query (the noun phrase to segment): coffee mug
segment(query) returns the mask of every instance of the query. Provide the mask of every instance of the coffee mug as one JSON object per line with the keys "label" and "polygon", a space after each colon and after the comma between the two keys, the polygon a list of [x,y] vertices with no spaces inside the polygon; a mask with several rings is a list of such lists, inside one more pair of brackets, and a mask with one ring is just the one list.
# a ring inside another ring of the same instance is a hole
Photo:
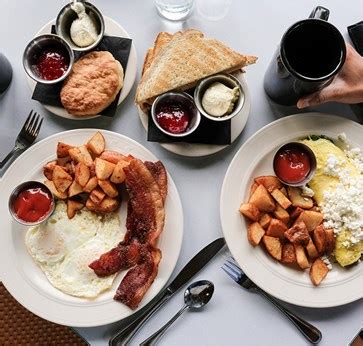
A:
{"label": "coffee mug", "polygon": [[12,79],[12,68],[10,63],[6,57],[1,52],[0,55],[0,95],[6,91],[9,86]]}
{"label": "coffee mug", "polygon": [[346,55],[346,48],[344,40],[338,29],[327,21],[329,16],[329,10],[323,7],[319,6],[313,10],[308,19],[302,20],[294,24],[287,30],[283,36],[279,46],[266,72],[264,80],[264,89],[268,96],[275,102],[281,105],[291,106],[296,104],[301,96],[317,91],[330,84],[334,77],[342,67],[345,61]]}

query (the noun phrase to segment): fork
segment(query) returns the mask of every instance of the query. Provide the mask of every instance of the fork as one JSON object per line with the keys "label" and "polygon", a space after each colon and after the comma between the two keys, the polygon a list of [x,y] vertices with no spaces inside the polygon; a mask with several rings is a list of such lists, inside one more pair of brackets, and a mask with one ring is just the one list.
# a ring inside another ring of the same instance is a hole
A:
{"label": "fork", "polygon": [[43,118],[37,113],[31,110],[25,122],[16,139],[15,144],[13,148],[9,154],[0,162],[0,169],[5,166],[5,165],[16,152],[27,149],[33,144],[37,137],[39,133],[43,120]]}
{"label": "fork", "polygon": [[304,336],[308,340],[313,344],[319,343],[322,337],[321,332],[317,328],[301,318],[297,316],[287,309],[281,305],[278,301],[273,298],[267,293],[260,288],[244,274],[241,268],[232,260],[228,260],[221,268],[237,283],[244,288],[260,294],[268,300],[284,314],[297,328]]}

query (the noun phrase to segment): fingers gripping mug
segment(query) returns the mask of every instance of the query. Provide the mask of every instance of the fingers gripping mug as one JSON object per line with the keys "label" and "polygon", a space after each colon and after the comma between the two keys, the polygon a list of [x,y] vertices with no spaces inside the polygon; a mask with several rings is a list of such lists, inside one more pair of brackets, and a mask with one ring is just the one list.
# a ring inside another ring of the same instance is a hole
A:
{"label": "fingers gripping mug", "polygon": [[319,6],[313,10],[308,19],[302,20],[294,24],[287,30],[283,36],[279,46],[266,72],[264,80],[264,89],[268,96],[275,102],[279,104],[289,106],[296,105],[299,98],[303,95],[311,93],[321,89],[329,84],[344,64],[346,55],[346,48],[344,40],[338,29],[327,21],[329,16],[329,10],[323,7]]}

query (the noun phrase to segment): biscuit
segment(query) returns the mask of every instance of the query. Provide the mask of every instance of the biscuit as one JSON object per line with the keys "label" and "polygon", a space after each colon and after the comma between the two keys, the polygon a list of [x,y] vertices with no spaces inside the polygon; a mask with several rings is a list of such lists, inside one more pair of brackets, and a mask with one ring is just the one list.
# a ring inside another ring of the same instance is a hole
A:
{"label": "biscuit", "polygon": [[96,115],[106,108],[112,103],[123,86],[123,81],[124,73],[121,64],[113,56],[110,52],[104,51],[95,51],[87,54],[74,63],[72,71],[64,83],[60,95],[63,106],[70,114],[77,116],[85,116]]}

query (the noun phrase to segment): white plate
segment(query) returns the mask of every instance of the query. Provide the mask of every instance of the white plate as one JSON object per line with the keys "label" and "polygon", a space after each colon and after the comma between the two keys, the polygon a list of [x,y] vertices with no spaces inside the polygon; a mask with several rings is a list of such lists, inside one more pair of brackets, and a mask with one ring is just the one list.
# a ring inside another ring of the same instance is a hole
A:
{"label": "white plate", "polygon": [[[119,96],[118,105],[126,98],[130,91],[135,81],[137,69],[137,58],[135,46],[133,42],[132,43],[127,66],[125,73],[124,80],[124,85]],[[104,16],[105,26],[105,35],[119,37],[130,38],[130,36],[126,30],[120,25],[109,17]],[[102,115],[84,116],[75,116],[70,114],[62,107],[53,106],[42,104],[48,111],[52,113],[61,117],[76,120],[84,120],[96,118]],[[52,20],[42,27],[38,33],[35,36],[46,34],[51,32],[51,27],[55,24],[55,20]],[[27,75],[26,76],[32,95],[36,86],[36,82]]]}
{"label": "white plate", "polygon": [[[163,148],[169,151],[183,156],[196,157],[204,156],[213,154],[218,152],[229,146],[227,145],[222,145],[200,144],[177,142],[179,143],[159,143]],[[240,73],[236,76],[241,83],[245,94],[245,101],[243,106],[241,110],[231,121],[231,143],[233,143],[242,132],[247,122],[251,107],[251,102],[250,93],[243,73]],[[148,114],[144,112],[138,106],[138,111],[141,122],[147,132],[148,126],[148,122],[149,118]]]}
{"label": "white plate", "polygon": [[273,174],[272,161],[275,150],[284,143],[312,134],[323,134],[335,139],[339,133],[345,132],[349,142],[353,146],[363,148],[362,126],[350,120],[344,118],[318,113],[307,113],[289,116],[270,123],[255,134],[242,146],[233,159],[226,173],[221,193],[220,206],[220,212],[222,227],[229,249],[236,260],[248,277],[264,290],[276,297],[287,302],[306,307],[332,307],[355,301],[362,297],[362,280],[361,276],[362,264],[356,265],[349,269],[344,269],[335,264],[319,287],[314,287],[310,280],[308,271],[300,271],[289,268],[273,260],[260,247],[252,248],[247,239],[246,223],[238,211],[240,203],[247,200],[251,183],[255,176]]}
{"label": "white plate", "polygon": [[[133,314],[132,310],[112,298],[118,285],[126,271],[119,275],[110,290],[102,294],[96,300],[89,300],[70,296],[63,293],[52,286],[27,252],[24,241],[25,234],[27,228],[13,221],[8,211],[7,200],[13,188],[20,183],[27,180],[44,180],[42,173],[42,167],[46,162],[54,159],[57,142],[61,140],[67,143],[78,145],[85,143],[90,136],[95,133],[96,129],[82,129],[58,133],[41,141],[30,148],[15,161],[4,175],[0,185],[0,194],[4,200],[0,207],[0,217],[2,225],[0,235],[0,277],[8,291],[26,308],[41,317],[59,324],[82,327],[99,326],[120,320]],[[140,308],[146,305],[166,284],[176,264],[182,244],[183,224],[183,213],[178,191],[172,179],[168,174],[169,184],[169,191],[166,203],[166,220],[165,227],[159,241],[159,246],[162,252],[162,256],[157,277],[142,301]],[[157,161],[156,157],[141,145],[129,138],[109,131],[101,130],[105,137],[107,149],[116,150],[127,154],[129,153],[143,160]],[[121,225],[125,230],[126,203],[123,203],[121,209]]]}

